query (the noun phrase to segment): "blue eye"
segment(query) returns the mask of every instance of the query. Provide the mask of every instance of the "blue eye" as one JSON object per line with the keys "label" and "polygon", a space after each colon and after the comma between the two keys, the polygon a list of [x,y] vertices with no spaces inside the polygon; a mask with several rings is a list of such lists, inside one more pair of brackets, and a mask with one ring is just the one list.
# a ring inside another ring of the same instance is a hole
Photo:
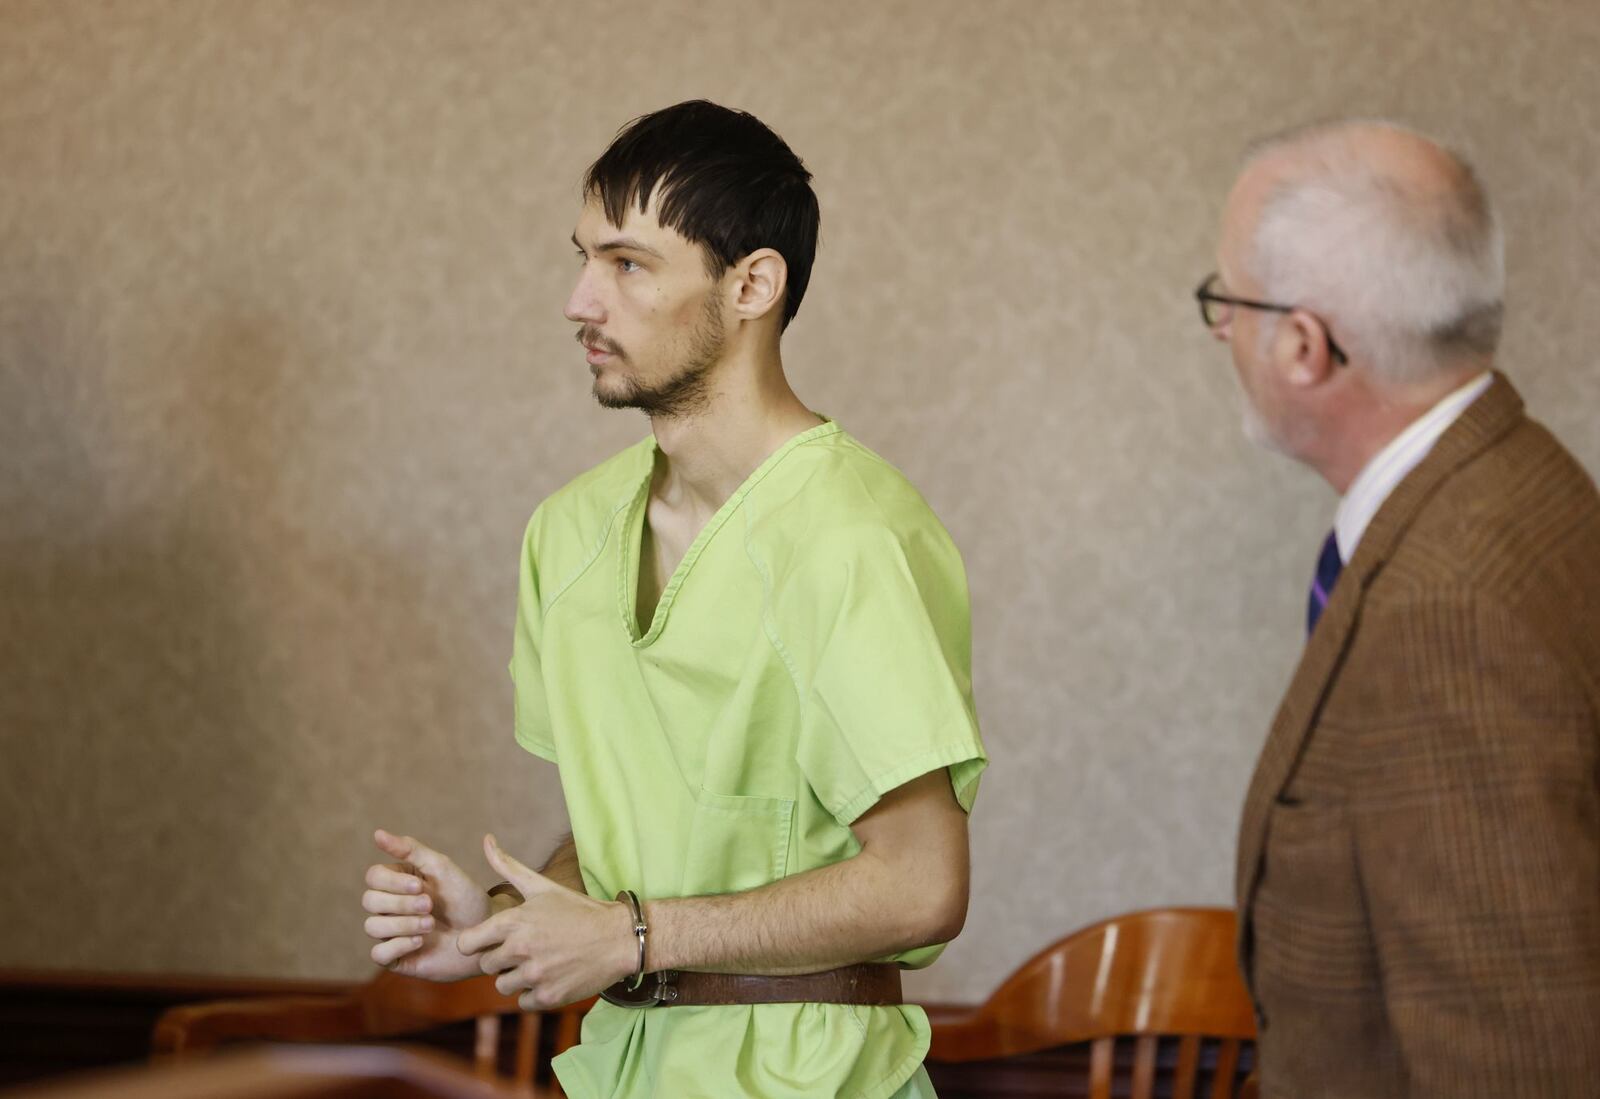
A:
{"label": "blue eye", "polygon": [[629,273],[641,269],[639,264],[629,259],[618,259],[619,266],[624,273]]}

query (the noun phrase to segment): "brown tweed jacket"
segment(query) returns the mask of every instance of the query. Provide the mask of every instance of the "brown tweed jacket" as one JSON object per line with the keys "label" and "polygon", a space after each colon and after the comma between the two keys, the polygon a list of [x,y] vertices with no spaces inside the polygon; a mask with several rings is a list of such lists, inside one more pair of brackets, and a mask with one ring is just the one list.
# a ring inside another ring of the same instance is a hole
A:
{"label": "brown tweed jacket", "polygon": [[1258,1006],[1262,1099],[1600,1096],[1600,498],[1591,479],[1545,429],[1528,418],[1511,383],[1499,375],[1383,504],[1341,576],[1275,718],[1245,801],[1237,868],[1241,964]]}

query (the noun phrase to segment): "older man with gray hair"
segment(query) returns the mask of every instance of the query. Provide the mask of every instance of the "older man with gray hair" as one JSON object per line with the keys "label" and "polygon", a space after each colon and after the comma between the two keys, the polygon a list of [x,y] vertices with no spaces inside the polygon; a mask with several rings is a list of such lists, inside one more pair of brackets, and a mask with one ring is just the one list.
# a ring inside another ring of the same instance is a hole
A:
{"label": "older man with gray hair", "polygon": [[1600,1093],[1600,498],[1590,477],[1544,428],[1526,416],[1513,385],[1492,367],[1502,316],[1503,250],[1497,221],[1480,180],[1465,159],[1396,124],[1344,120],[1302,128],[1255,146],[1225,206],[1216,273],[1197,292],[1207,326],[1231,347],[1251,437],[1315,469],[1341,496],[1308,596],[1307,645],[1259,760],[1244,806],[1237,871],[1242,967],[1258,1006],[1260,1083],[1264,1097],[1593,1096]]}

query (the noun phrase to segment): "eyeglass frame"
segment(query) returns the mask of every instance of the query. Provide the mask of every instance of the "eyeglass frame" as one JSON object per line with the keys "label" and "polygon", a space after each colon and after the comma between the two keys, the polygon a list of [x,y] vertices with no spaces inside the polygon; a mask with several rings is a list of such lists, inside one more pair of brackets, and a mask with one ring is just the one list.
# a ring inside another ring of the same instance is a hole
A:
{"label": "eyeglass frame", "polygon": [[1208,306],[1214,303],[1287,314],[1302,312],[1311,317],[1321,326],[1332,358],[1338,365],[1348,365],[1349,357],[1336,342],[1326,322],[1312,313],[1299,307],[1242,298],[1219,294],[1209,288],[1215,283],[1220,283],[1221,277],[1220,272],[1212,272],[1206,276],[1195,290],[1195,297],[1199,305],[1202,320],[1209,331],[1218,327],[1209,314]]}

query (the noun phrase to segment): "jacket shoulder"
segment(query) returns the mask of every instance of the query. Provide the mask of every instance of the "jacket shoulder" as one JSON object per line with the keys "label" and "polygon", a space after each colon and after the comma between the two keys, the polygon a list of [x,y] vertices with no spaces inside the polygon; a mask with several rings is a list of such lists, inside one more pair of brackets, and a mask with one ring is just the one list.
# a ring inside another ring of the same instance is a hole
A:
{"label": "jacket shoulder", "polygon": [[1514,604],[1523,586],[1575,555],[1594,561],[1600,553],[1600,494],[1586,471],[1546,428],[1530,418],[1451,476],[1425,506],[1397,548],[1390,568],[1414,582],[1458,584],[1484,594],[1496,593]]}
{"label": "jacket shoulder", "polygon": [[1376,580],[1372,596],[1385,600],[1469,603],[1499,607],[1549,649],[1578,668],[1589,668],[1590,690],[1599,692],[1600,632],[1593,611],[1600,603],[1600,493],[1583,467],[1540,423],[1528,419],[1451,476],[1425,505]]}

